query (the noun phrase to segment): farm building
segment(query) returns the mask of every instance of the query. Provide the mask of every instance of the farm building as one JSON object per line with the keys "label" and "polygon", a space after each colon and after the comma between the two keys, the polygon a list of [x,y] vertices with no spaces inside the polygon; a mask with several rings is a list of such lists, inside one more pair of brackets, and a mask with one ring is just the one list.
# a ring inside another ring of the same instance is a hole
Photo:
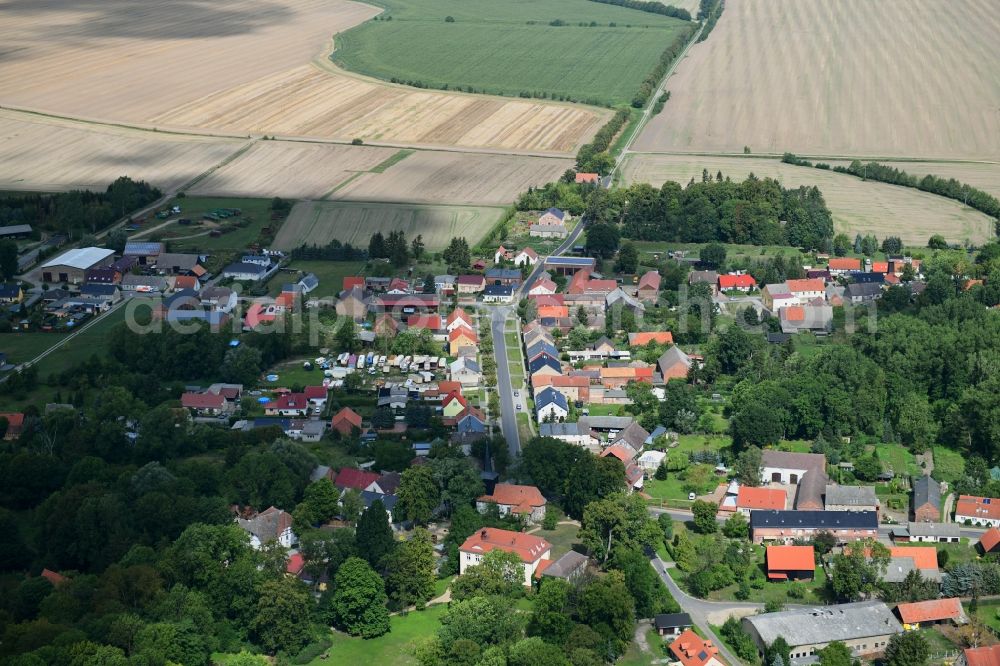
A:
{"label": "farm building", "polygon": [[254,262],[244,262],[231,263],[222,270],[222,277],[236,280],[259,281],[267,274],[268,270],[267,266]]}
{"label": "farm building", "polygon": [[960,599],[956,598],[945,598],[912,603],[902,603],[897,606],[896,611],[905,629],[931,626],[937,624],[963,624],[967,622],[967,618],[963,610]]}
{"label": "farm building", "polygon": [[893,530],[892,536],[894,541],[905,542],[956,543],[960,543],[961,535],[961,527],[955,523],[910,522],[905,530]]}
{"label": "farm building", "polygon": [[926,474],[913,478],[913,508],[914,520],[918,522],[939,522],[941,515],[941,496],[940,483]]}
{"label": "farm building", "polygon": [[676,636],[693,626],[689,613],[671,613],[669,614],[658,614],[654,616],[653,625],[659,636]]}
{"label": "farm building", "polygon": [[833,641],[840,641],[846,644],[854,654],[861,656],[873,656],[883,652],[891,636],[902,632],[902,627],[885,603],[878,601],[859,602],[821,607],[810,607],[745,617],[742,621],[743,627],[755,642],[761,654],[781,635],[790,646],[792,659],[809,657]]}
{"label": "farm building", "polygon": [[992,527],[984,533],[977,544],[978,548],[982,554],[996,552],[1000,551],[1000,528]]}
{"label": "farm building", "polygon": [[539,216],[537,224],[540,225],[556,225],[561,226],[565,224],[566,218],[566,213],[560,209],[552,207]]}
{"label": "farm building", "polygon": [[593,257],[574,257],[568,256],[554,255],[546,257],[543,263],[544,268],[551,273],[570,276],[583,268],[591,272],[595,269],[596,261]]}
{"label": "farm building", "polygon": [[813,546],[779,545],[774,545],[766,547],[766,562],[768,579],[773,581],[782,580],[812,580],[815,573],[815,556]]}
{"label": "farm building", "polygon": [[758,510],[752,512],[750,522],[752,539],[754,543],[760,544],[766,541],[787,542],[797,539],[808,539],[822,531],[830,531],[840,544],[864,538],[876,538],[878,533],[878,518],[874,512],[833,512],[806,510],[782,511]]}
{"label": "farm building", "polygon": [[828,484],[825,489],[825,511],[879,511],[880,504],[876,496],[874,486],[845,486]]}
{"label": "farm building", "polygon": [[113,262],[114,252],[109,249],[93,247],[71,249],[40,266],[41,280],[46,283],[65,282],[77,284],[83,282],[87,271],[108,266]]}
{"label": "farm building", "polygon": [[32,228],[30,224],[21,224],[19,225],[0,226],[0,238],[14,239],[15,238],[26,238],[32,234]]}
{"label": "farm building", "polygon": [[158,257],[166,251],[164,243],[158,242],[130,241],[126,243],[122,256],[129,256],[136,257],[139,265],[152,265],[156,263]]}

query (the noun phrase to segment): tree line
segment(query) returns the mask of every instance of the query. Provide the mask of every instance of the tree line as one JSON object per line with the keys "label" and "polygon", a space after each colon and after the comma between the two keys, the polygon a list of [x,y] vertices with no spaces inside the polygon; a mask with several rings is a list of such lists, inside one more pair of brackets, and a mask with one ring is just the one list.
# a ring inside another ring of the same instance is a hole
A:
{"label": "tree line", "polygon": [[724,9],[725,5],[725,0],[700,0],[699,4],[699,8],[697,16],[698,20],[703,22],[704,27],[702,32],[698,39],[699,42],[705,41],[714,28]]}
{"label": "tree line", "polygon": [[368,253],[363,249],[354,247],[349,243],[344,243],[334,238],[324,246],[310,245],[303,245],[291,251],[291,259],[297,260],[356,261],[368,259]]}
{"label": "tree line", "polygon": [[614,164],[614,158],[607,152],[613,140],[624,127],[631,117],[631,112],[626,108],[619,108],[609,121],[598,130],[591,142],[582,146],[578,152],[576,162],[577,171],[582,172],[606,174]]}
{"label": "tree line", "polygon": [[593,0],[591,1],[623,7],[630,9],[667,16],[686,21],[690,21],[692,17],[690,13],[687,9],[676,7],[672,5],[665,5],[659,2],[644,0]]}
{"label": "tree line", "polygon": [[[653,69],[642,82],[639,89],[633,98],[631,104],[633,108],[640,108],[644,107],[675,59],[683,50],[694,28],[688,27],[678,33],[674,40],[662,53]],[[655,2],[650,4],[660,4]]]}
{"label": "tree line", "polygon": [[134,181],[128,177],[123,176],[111,183],[104,192],[81,190],[50,194],[14,193],[0,195],[0,225],[31,224],[36,228],[58,233],[65,233],[75,239],[102,230],[118,219],[159,199],[163,195],[160,190],[143,181]]}
{"label": "tree line", "polygon": [[[853,175],[866,180],[871,180],[913,188],[955,200],[997,219],[997,233],[1000,234],[1000,199],[984,191],[952,178],[946,179],[930,174],[920,177],[912,175],[901,169],[874,162],[863,163],[854,159],[848,166],[834,166],[832,171]],[[787,163],[802,166],[829,169],[828,164],[816,164],[790,153],[785,153],[782,160]]]}

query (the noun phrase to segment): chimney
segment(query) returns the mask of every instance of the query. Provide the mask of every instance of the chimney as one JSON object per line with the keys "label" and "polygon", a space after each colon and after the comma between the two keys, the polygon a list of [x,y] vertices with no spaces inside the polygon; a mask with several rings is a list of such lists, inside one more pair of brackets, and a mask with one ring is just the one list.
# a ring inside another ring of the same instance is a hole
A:
{"label": "chimney", "polygon": [[481,531],[481,539],[485,540],[487,536],[487,529],[485,528],[484,527]]}

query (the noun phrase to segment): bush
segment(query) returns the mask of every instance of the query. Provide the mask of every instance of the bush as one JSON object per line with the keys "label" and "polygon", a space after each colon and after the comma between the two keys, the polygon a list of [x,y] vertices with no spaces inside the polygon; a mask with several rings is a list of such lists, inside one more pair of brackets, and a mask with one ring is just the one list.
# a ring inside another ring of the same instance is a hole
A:
{"label": "bush", "polygon": [[542,522],[543,529],[548,531],[555,530],[557,526],[558,522],[558,518],[554,512],[549,511],[546,514]]}
{"label": "bush", "polygon": [[454,23],[455,21],[454,17],[450,16],[446,16],[445,18],[445,22],[448,23]]}
{"label": "bush", "polygon": [[352,145],[363,145],[363,139],[359,138],[355,138],[351,141]]}
{"label": "bush", "polygon": [[319,641],[310,643],[303,648],[300,652],[290,659],[290,662],[297,665],[310,663],[326,651],[332,646],[332,642],[326,639],[323,639]]}

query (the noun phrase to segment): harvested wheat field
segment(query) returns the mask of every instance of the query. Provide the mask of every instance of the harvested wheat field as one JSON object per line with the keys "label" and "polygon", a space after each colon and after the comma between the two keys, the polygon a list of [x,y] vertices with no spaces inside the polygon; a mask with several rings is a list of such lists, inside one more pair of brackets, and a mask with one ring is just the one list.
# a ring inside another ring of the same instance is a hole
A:
{"label": "harvested wheat field", "polygon": [[0,104],[76,117],[176,129],[321,138],[378,140],[419,145],[447,145],[570,154],[597,130],[609,113],[605,110],[570,105],[417,90],[347,75],[327,60],[331,36],[361,22],[382,10],[348,0],[224,0],[220,2],[150,2],[137,4],[123,0],[81,4],[63,0],[0,3]]}
{"label": "harvested wheat field", "polygon": [[745,145],[755,152],[844,156],[948,158],[997,158],[1000,154],[1000,17],[995,0],[960,0],[942,3],[935,0],[766,0],[729,0],[715,29],[706,41],[694,47],[668,84],[672,94],[665,110],[649,123],[634,146],[637,151],[742,152]]}
{"label": "harvested wheat field", "polygon": [[494,205],[509,205],[522,191],[556,180],[568,169],[573,167],[573,160],[519,156],[495,155],[479,155],[445,152],[418,151],[381,173],[364,173],[331,195],[331,199],[342,200]]}
{"label": "harvested wheat field", "polygon": [[742,180],[750,173],[779,180],[784,187],[815,186],[820,188],[833,215],[836,229],[853,237],[855,233],[874,233],[879,239],[891,235],[899,236],[907,244],[923,246],[931,235],[940,234],[953,243],[968,241],[980,244],[994,237],[993,221],[988,216],[948,199],[914,189],[861,180],[853,176],[817,169],[786,164],[776,159],[727,157],[709,157],[678,155],[632,155],[624,162],[623,175],[626,182],[648,182],[657,187],[669,179],[685,185],[693,178],[699,181],[705,168],[714,179],[718,171],[735,180]]}
{"label": "harvested wheat field", "polygon": [[295,142],[257,141],[250,150],[211,174],[190,190],[189,194],[221,196],[253,196],[319,199],[356,174],[373,168],[397,152],[395,148],[384,148]]}
{"label": "harvested wheat field", "polygon": [[335,239],[359,247],[367,247],[371,235],[379,230],[384,234],[396,230],[403,230],[409,240],[421,233],[427,250],[442,250],[453,237],[465,237],[471,246],[482,238],[502,214],[502,208],[449,206],[419,206],[384,203],[324,202],[299,202],[293,208],[287,220],[283,223],[273,244],[276,249],[289,250],[304,244],[324,245]]}
{"label": "harvested wheat field", "polygon": [[84,124],[0,110],[0,189],[56,191],[84,188],[103,190],[114,180],[125,175],[146,181],[166,191],[175,189],[189,182],[236,153],[247,144],[246,140],[215,139],[183,135],[175,135]]}
{"label": "harvested wheat field", "polygon": [[[880,161],[879,163],[899,169],[917,177],[922,177],[928,174],[947,179],[954,179],[1000,197],[1000,163],[978,162],[956,162]],[[846,166],[850,163],[841,159],[828,162],[832,165],[842,165]]]}
{"label": "harvested wheat field", "polygon": [[413,145],[441,145],[559,153],[570,153],[589,138],[608,117],[609,112],[577,106],[452,93],[426,91],[381,83],[313,65],[306,65],[225,90],[171,110],[151,119],[157,125],[198,128],[235,133],[260,133],[299,137],[318,137],[348,140],[359,139]]}

